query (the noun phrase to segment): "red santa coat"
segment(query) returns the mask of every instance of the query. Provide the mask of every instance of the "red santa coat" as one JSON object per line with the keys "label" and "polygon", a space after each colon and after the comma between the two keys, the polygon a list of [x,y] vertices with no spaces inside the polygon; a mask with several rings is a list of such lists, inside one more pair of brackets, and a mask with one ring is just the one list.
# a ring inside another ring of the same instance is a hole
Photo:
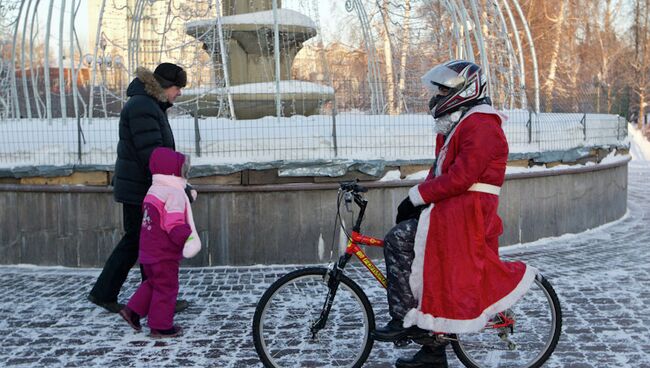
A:
{"label": "red santa coat", "polygon": [[421,213],[415,240],[415,258],[413,262],[410,283],[413,294],[419,301],[418,307],[409,311],[404,320],[404,327],[415,325],[431,331],[450,333],[462,333],[478,331],[497,313],[511,307],[530,287],[538,271],[520,262],[502,262],[498,254],[498,238],[503,230],[502,223],[497,213],[499,190],[504,181],[508,152],[508,144],[501,125],[507,118],[488,105],[478,105],[469,110],[446,138],[441,135],[437,137],[436,153],[437,161],[426,180],[410,190],[409,195],[414,205],[431,204]]}

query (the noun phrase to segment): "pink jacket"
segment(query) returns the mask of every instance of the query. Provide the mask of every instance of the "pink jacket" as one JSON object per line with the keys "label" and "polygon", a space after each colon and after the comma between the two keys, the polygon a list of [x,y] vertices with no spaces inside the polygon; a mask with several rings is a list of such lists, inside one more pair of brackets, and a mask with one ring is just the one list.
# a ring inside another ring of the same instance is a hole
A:
{"label": "pink jacket", "polygon": [[141,230],[139,248],[139,261],[143,264],[149,264],[169,260],[179,260],[184,256],[188,258],[197,254],[201,247],[200,240],[196,232],[190,204],[184,190],[188,181],[180,175],[185,158],[183,155],[167,148],[156,148],[153,152],[150,159],[150,169],[152,173],[152,185],[148,191],[143,203],[143,220]]}

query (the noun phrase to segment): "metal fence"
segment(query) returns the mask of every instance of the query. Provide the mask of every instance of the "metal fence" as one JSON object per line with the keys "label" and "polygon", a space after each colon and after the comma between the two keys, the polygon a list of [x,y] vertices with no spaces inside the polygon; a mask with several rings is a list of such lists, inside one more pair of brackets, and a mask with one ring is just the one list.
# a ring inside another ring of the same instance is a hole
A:
{"label": "metal fence", "polygon": [[[113,165],[118,137],[118,115],[126,100],[125,91],[138,65],[153,68],[164,60],[184,66],[191,82],[169,115],[178,150],[193,155],[195,164],[220,165],[252,163],[262,168],[279,161],[319,162],[337,160],[430,160],[434,154],[434,123],[427,110],[427,96],[418,78],[434,64],[454,58],[476,59],[483,67],[495,105],[511,117],[504,127],[513,153],[565,150],[581,147],[621,145],[625,143],[625,122],[616,115],[598,115],[605,105],[609,111],[622,111],[604,98],[593,85],[578,87],[574,97],[540,102],[539,90],[523,70],[537,71],[536,58],[531,56],[534,67],[524,67],[524,55],[534,54],[534,44],[517,1],[497,3],[477,9],[474,1],[430,1],[414,2],[408,37],[394,39],[401,49],[387,50],[375,17],[378,3],[355,0],[344,1],[288,0],[273,10],[270,1],[246,1],[187,0],[177,6],[171,1],[68,1],[65,6],[55,6],[56,0],[35,1],[9,0],[0,11],[0,53],[0,168],[41,165]],[[359,36],[355,46],[332,38],[325,43],[326,34],[340,36],[348,30]],[[403,36],[403,25],[388,24],[394,36]],[[386,13],[402,14],[401,7],[393,3]],[[78,36],[82,29],[89,33],[87,46]],[[536,114],[526,110],[540,108],[557,114]],[[526,48],[510,35],[525,35]],[[469,23],[478,25],[466,34],[461,30]],[[39,14],[48,14],[44,30]],[[382,57],[384,50],[395,58]],[[77,24],[83,18],[89,27]]]}
{"label": "metal fence", "polygon": [[[260,168],[276,161],[305,161],[314,162],[335,160],[408,160],[431,159],[434,155],[434,122],[429,114],[416,111],[394,115],[372,115],[352,105],[342,111],[334,107],[334,102],[327,102],[318,115],[281,117],[269,116],[253,120],[233,120],[228,118],[192,116],[179,109],[170,112],[170,123],[173,129],[178,150],[192,155],[195,165],[225,165],[247,163],[257,163]],[[0,119],[0,135],[3,143],[0,147],[0,168],[38,165],[113,165],[115,158],[115,150],[118,139],[118,116],[88,118],[23,119]],[[513,153],[567,150],[582,147],[608,147],[624,145],[627,133],[625,119],[613,114],[563,113],[536,113],[526,110],[502,110],[510,117],[503,127]]]}

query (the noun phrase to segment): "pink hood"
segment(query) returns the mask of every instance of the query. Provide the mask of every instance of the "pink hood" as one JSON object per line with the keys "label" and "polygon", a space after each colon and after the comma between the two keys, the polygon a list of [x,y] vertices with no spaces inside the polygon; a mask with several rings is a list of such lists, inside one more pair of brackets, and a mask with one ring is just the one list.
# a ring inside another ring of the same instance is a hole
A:
{"label": "pink hood", "polygon": [[180,177],[182,176],[182,168],[185,161],[185,156],[169,148],[163,147],[159,147],[154,149],[150,157],[149,164],[149,168],[152,175],[158,174],[175,176]]}

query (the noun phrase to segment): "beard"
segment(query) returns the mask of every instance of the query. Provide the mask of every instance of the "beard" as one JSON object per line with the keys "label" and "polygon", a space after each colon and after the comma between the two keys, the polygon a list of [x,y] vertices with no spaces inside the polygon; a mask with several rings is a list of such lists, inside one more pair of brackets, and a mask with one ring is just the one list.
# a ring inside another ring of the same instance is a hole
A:
{"label": "beard", "polygon": [[450,114],[447,114],[435,120],[435,132],[438,134],[447,135],[459,121],[462,115],[461,111],[457,111]]}

